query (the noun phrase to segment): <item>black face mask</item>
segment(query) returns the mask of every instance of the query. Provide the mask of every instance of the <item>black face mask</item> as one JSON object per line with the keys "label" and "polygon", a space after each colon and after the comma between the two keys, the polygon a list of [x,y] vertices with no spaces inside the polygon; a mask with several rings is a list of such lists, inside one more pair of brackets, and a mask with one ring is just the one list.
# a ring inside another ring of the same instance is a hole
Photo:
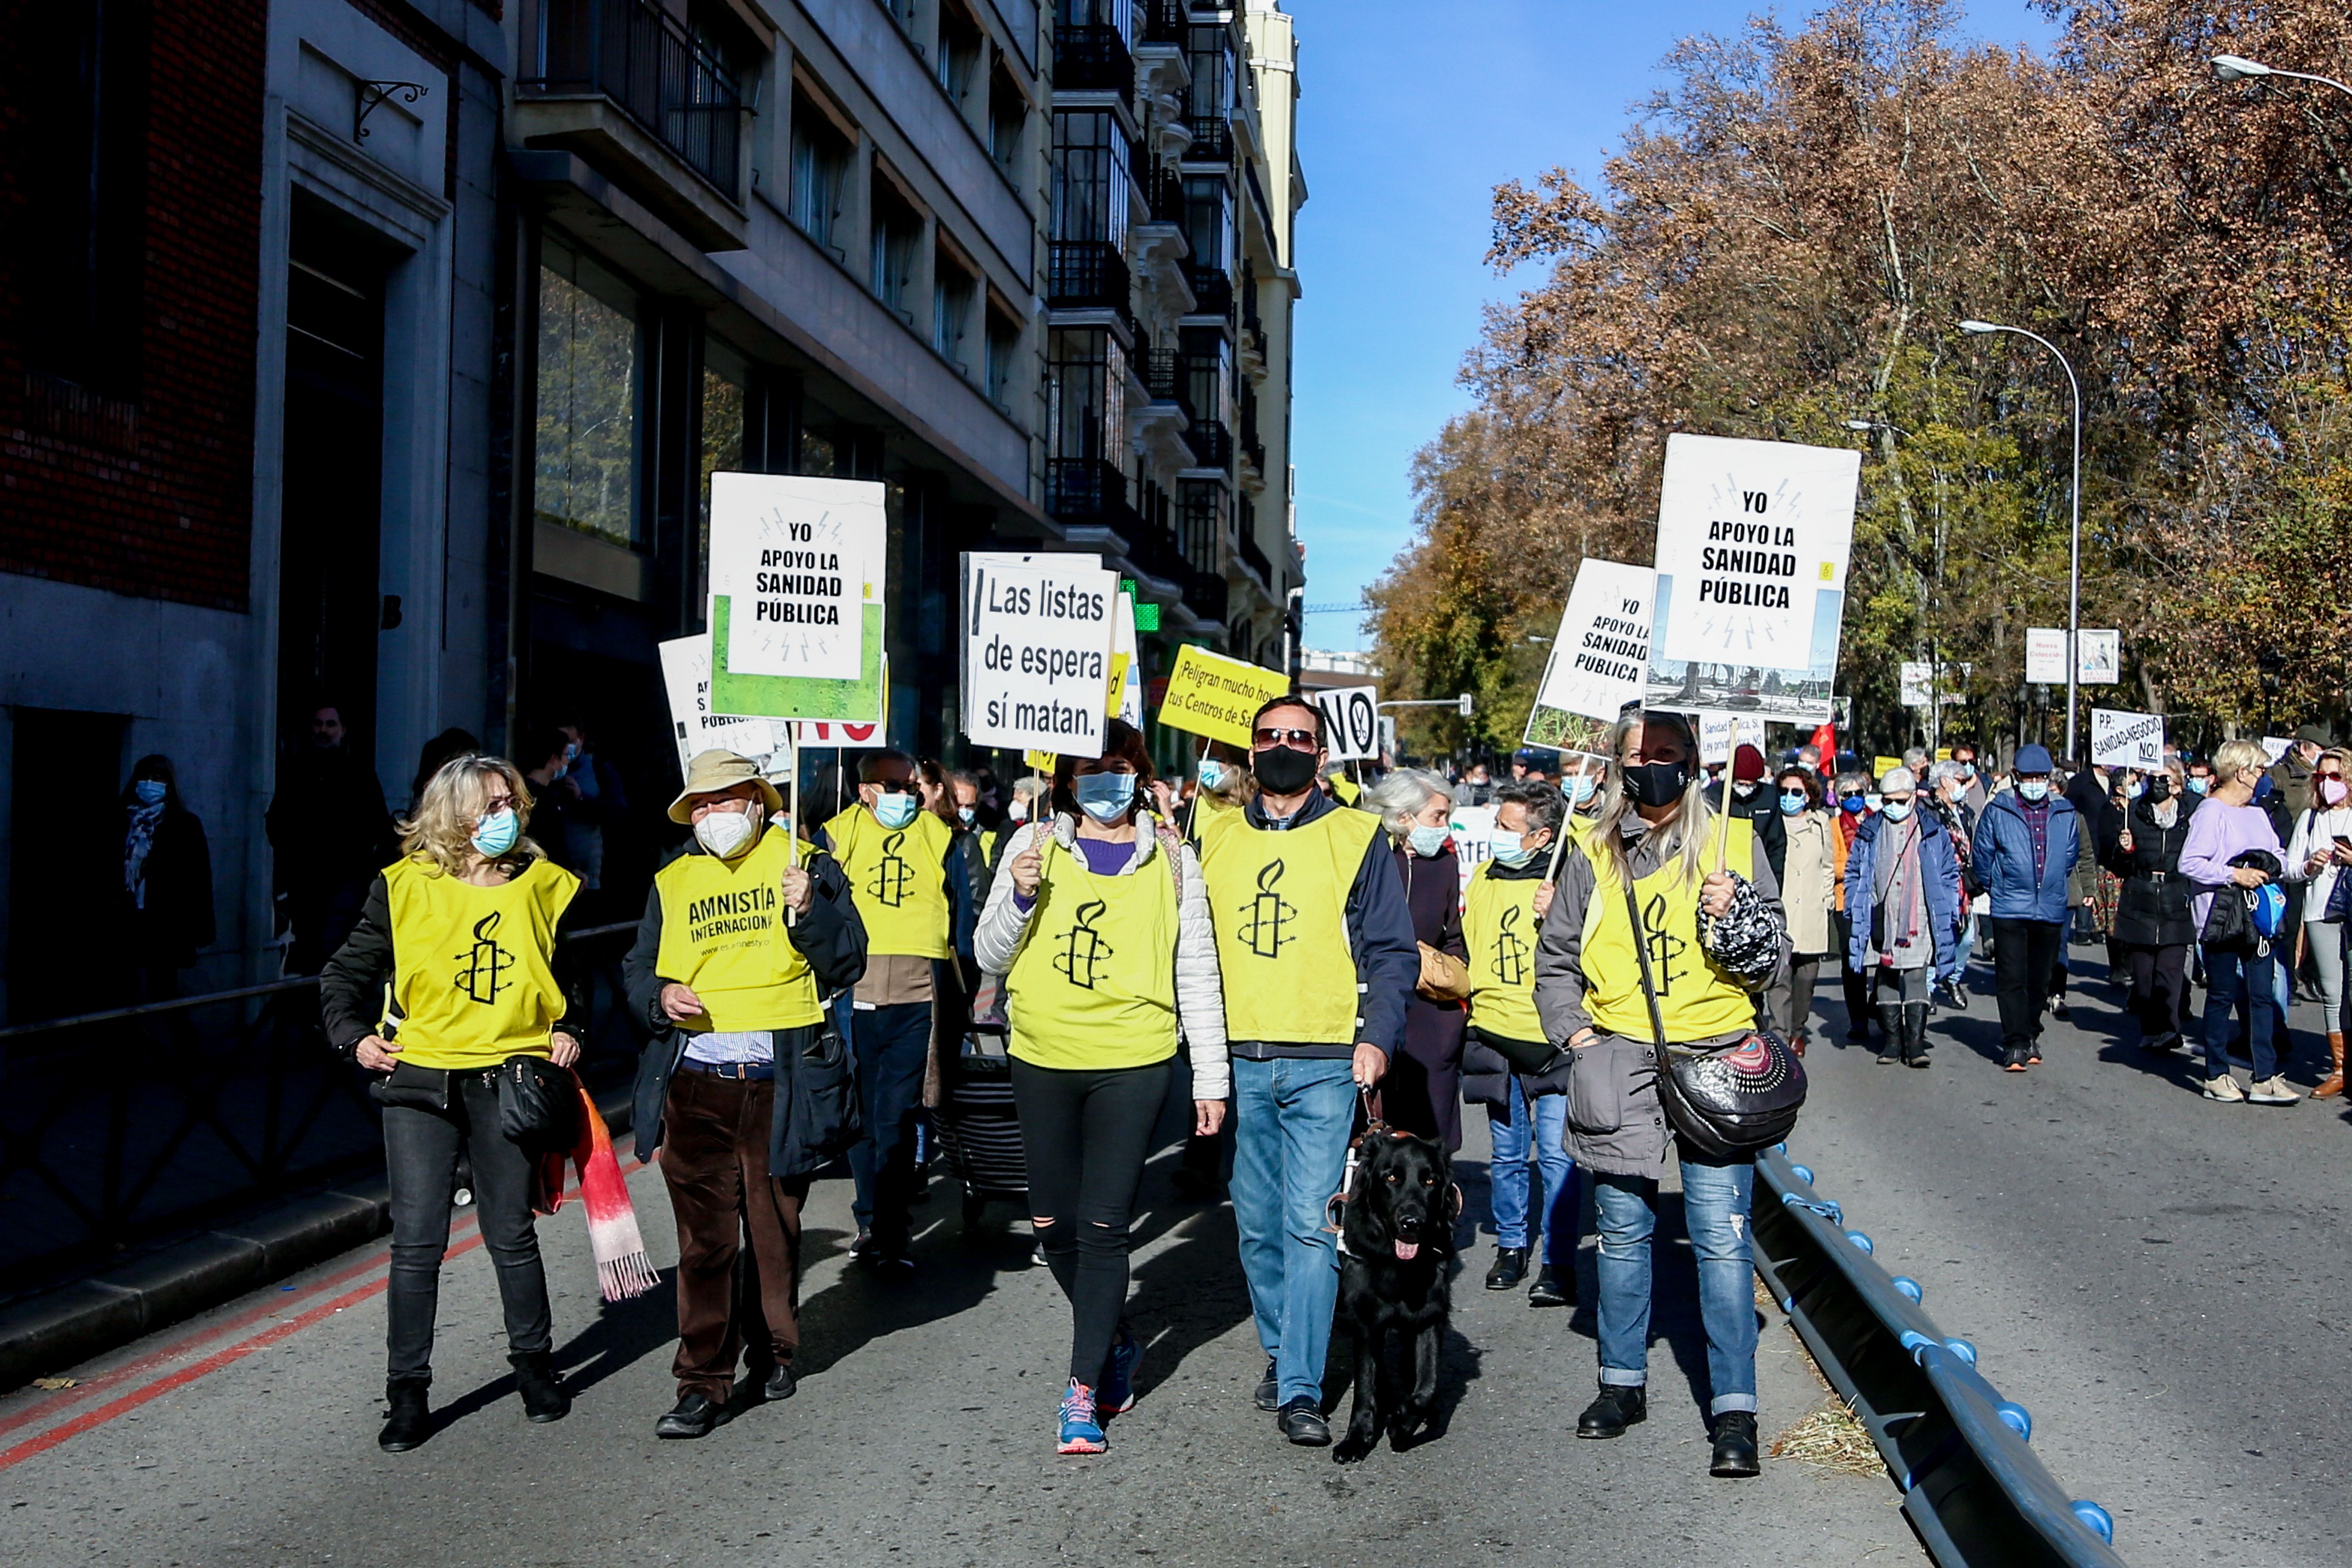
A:
{"label": "black face mask", "polygon": [[1654,763],[1623,768],[1625,790],[1641,805],[1658,808],[1671,805],[1681,796],[1690,781],[1687,763]]}
{"label": "black face mask", "polygon": [[2168,798],[2171,793],[2171,781],[2168,775],[2158,775],[2147,784],[2147,798],[2153,803],[2159,803]]}
{"label": "black face mask", "polygon": [[1295,795],[1306,789],[1317,777],[1317,754],[1286,746],[1274,746],[1252,755],[1252,771],[1262,790],[1279,795]]}

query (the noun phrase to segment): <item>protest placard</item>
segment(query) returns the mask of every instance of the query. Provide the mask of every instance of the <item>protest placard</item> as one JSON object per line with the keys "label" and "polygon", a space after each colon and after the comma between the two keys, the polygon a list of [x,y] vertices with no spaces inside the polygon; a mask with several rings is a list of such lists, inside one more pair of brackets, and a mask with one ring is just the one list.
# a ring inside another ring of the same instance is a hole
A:
{"label": "protest placard", "polygon": [[1701,712],[1696,715],[1698,721],[1701,765],[1729,764],[1737,746],[1750,743],[1761,753],[1765,745],[1765,721],[1753,715],[1721,712]]}
{"label": "protest placard", "polygon": [[1853,449],[1677,434],[1669,437],[1660,502],[1647,704],[1672,710],[1743,710],[1774,721],[1816,724],[1830,717],[1861,455]]}
{"label": "protest placard", "polygon": [[1105,729],[1118,579],[1094,555],[969,553],[961,558],[964,609],[962,729],[977,744],[1100,756]]}
{"label": "protest placard", "polygon": [[2066,680],[2066,651],[2067,635],[2063,628],[2028,627],[2025,634],[2025,678],[2028,682],[2041,684],[2063,684]]}
{"label": "protest placard", "polygon": [[1290,690],[1285,674],[1186,644],[1179,648],[1157,716],[1161,724],[1247,750],[1251,742],[1250,721],[1264,702]]}
{"label": "protest placard", "polygon": [[1136,603],[1133,595],[1122,588],[1118,595],[1112,628],[1110,692],[1108,703],[1108,713],[1140,730],[1143,723],[1143,689],[1137,633]]}
{"label": "protest placard", "polygon": [[722,663],[733,674],[855,681],[865,673],[862,606],[879,598],[878,584],[887,542],[882,482],[785,475],[720,472],[711,475],[709,587],[711,597],[730,606]]}
{"label": "protest placard", "polygon": [[1871,775],[1874,784],[1883,780],[1886,774],[1903,766],[1902,759],[1898,756],[1877,755],[1873,758]]}
{"label": "protest placard", "polygon": [[1587,557],[1580,565],[1525,733],[1525,744],[1558,747],[1591,729],[1570,721],[1575,718],[1613,722],[1626,705],[1642,699],[1650,647],[1651,608],[1655,573],[1651,569]]}
{"label": "protest placard", "polygon": [[862,605],[862,673],[857,680],[842,680],[814,677],[745,674],[731,670],[726,659],[732,609],[731,602],[713,596],[711,700],[719,710],[742,715],[817,721],[871,722],[881,720],[884,705],[884,606],[878,600]]}
{"label": "protest placard", "polygon": [[783,741],[768,720],[719,714],[711,706],[711,637],[705,634],[659,643],[657,650],[682,774],[692,756],[713,748],[757,759],[779,750]]}
{"label": "protest placard", "polygon": [[1322,718],[1321,729],[1325,746],[1331,761],[1374,760],[1381,754],[1377,708],[1379,689],[1370,686],[1317,690],[1310,695]]}
{"label": "protest placard", "polygon": [[2291,739],[2273,737],[2264,737],[2260,741],[2265,753],[2266,766],[2274,765],[2294,743]]}
{"label": "protest placard", "polygon": [[888,660],[883,656],[881,689],[883,706],[879,719],[869,722],[845,722],[829,721],[802,721],[794,726],[794,739],[798,746],[842,749],[870,749],[888,746],[887,731]]}
{"label": "protest placard", "polygon": [[1459,893],[1465,894],[1472,876],[1477,867],[1492,858],[1491,837],[1494,831],[1496,810],[1493,805],[1480,806],[1457,805],[1452,808],[1449,827],[1456,858],[1460,882]]}
{"label": "protest placard", "polygon": [[2091,708],[2092,761],[2095,765],[2152,771],[2163,765],[2164,721],[2162,715]]}

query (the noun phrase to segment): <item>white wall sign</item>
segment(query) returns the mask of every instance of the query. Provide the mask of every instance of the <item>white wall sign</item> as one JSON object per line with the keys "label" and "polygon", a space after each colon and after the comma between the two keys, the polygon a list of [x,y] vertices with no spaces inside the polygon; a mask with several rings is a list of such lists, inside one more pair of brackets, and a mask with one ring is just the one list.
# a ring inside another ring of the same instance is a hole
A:
{"label": "white wall sign", "polygon": [[1580,564],[1537,700],[1539,705],[1604,721],[1615,721],[1626,704],[1641,698],[1650,650],[1652,598],[1656,574],[1651,569],[1587,557]]}
{"label": "white wall sign", "polygon": [[2162,715],[2091,708],[2091,760],[2095,765],[2151,771],[2161,767],[2165,737]]}
{"label": "white wall sign", "polygon": [[1331,761],[1370,760],[1380,756],[1380,733],[1377,687],[1364,686],[1316,691],[1310,694],[1321,716],[1324,741]]}
{"label": "white wall sign", "polygon": [[1098,757],[1104,735],[1118,582],[1095,555],[971,553],[963,556],[964,637],[962,727],[967,737],[982,745]]}
{"label": "white wall sign", "polygon": [[1660,500],[1649,702],[1681,710],[1737,710],[1783,721],[1816,723],[1826,717],[1835,671],[1860,460],[1854,449],[1675,434],[1669,438]]}
{"label": "white wall sign", "polygon": [[862,676],[863,605],[877,594],[887,547],[883,483],[797,476],[719,472],[711,475],[710,595],[729,601],[727,662],[729,673],[857,681]]}
{"label": "white wall sign", "polygon": [[1761,752],[1765,745],[1765,721],[1748,714],[1702,712],[1696,715],[1699,726],[1700,757],[1701,766],[1719,763],[1728,765],[1738,744],[1752,744]]}
{"label": "white wall sign", "polygon": [[710,711],[711,650],[709,635],[705,634],[662,642],[657,647],[682,773],[693,755],[711,749],[725,750],[755,759],[767,756],[781,747],[782,724],[762,719],[720,716]]}
{"label": "white wall sign", "polygon": [[2118,630],[2084,628],[2078,633],[2077,684],[2118,684],[2120,680],[2120,635]]}
{"label": "white wall sign", "polygon": [[2029,627],[2025,635],[2025,678],[2028,682],[2041,684],[2063,684],[2066,680],[2066,632],[2062,628]]}

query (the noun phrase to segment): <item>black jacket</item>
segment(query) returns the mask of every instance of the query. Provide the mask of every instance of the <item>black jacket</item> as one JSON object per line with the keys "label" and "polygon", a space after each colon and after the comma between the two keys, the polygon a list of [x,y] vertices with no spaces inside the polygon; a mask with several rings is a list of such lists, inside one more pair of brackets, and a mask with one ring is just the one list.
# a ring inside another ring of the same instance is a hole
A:
{"label": "black jacket", "polygon": [[[678,979],[657,973],[663,922],[661,891],[657,882],[650,889],[635,942],[622,965],[629,1012],[647,1028],[651,1038],[642,1057],[633,1099],[635,1149],[640,1160],[650,1160],[661,1142],[667,1087],[692,1036],[675,1027],[657,1004],[662,988]],[[866,968],[866,933],[854,903],[846,876],[832,855],[820,852],[805,863],[814,882],[812,907],[788,928],[789,940],[809,963],[820,991],[828,997],[855,984]],[[828,1023],[777,1032],[775,1060],[777,1076],[770,1147],[770,1174],[783,1180],[812,1173],[826,1163],[827,1155],[803,1145],[798,1135],[806,1119],[795,1115],[793,1069],[803,1046],[832,1025]],[[665,860],[665,866],[680,855],[707,853],[692,841]]]}
{"label": "black jacket", "polygon": [[216,934],[212,871],[207,839],[200,819],[179,804],[175,792],[157,822],[142,868],[143,907],[134,905],[130,891],[121,893],[126,917],[142,959],[165,961],[183,969],[194,963],[199,950],[213,943]]}
{"label": "black jacket", "polygon": [[[1776,881],[1784,883],[1787,840],[1785,820],[1779,807],[1778,788],[1769,778],[1760,782],[1743,804],[1735,795],[1734,805],[1753,823],[1756,839],[1773,871]],[[1711,810],[1721,811],[1725,785],[1721,782],[1709,785],[1705,794]]]}
{"label": "black jacket", "polygon": [[[2099,821],[2099,863],[2123,879],[2112,932],[2118,942],[2151,946],[2187,944],[2197,938],[2189,898],[2196,889],[2178,873],[2178,862],[2192,815],[2202,799],[2192,795],[2182,799],[2175,826],[2168,829],[2156,823],[2152,803],[2144,797],[2132,803],[2127,814],[2108,810]],[[2127,821],[2132,837],[2132,848],[2124,850],[2120,841]]]}

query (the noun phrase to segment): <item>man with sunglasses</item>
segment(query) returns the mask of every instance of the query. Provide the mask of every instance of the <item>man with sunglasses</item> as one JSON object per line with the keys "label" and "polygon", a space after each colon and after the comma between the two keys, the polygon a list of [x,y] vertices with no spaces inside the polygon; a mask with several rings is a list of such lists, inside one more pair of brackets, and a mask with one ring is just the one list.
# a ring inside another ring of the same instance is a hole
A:
{"label": "man with sunglasses", "polygon": [[1299,696],[1271,699],[1253,716],[1250,764],[1259,793],[1242,809],[1202,816],[1197,828],[1203,881],[1213,911],[1227,1016],[1234,1094],[1234,1160],[1231,1191],[1257,1331],[1269,1361],[1255,1398],[1291,1442],[1317,1447],[1330,1442],[1320,1392],[1339,1283],[1339,1258],[1325,1208],[1342,1184],[1358,1091],[1378,1082],[1403,1036],[1407,999],[1419,975],[1419,956],[1401,881],[1374,816],[1342,805],[1316,787],[1326,759],[1318,711]]}
{"label": "man with sunglasses", "polygon": [[974,917],[967,856],[976,852],[971,834],[954,832],[938,813],[923,810],[916,763],[901,751],[866,752],[859,763],[858,802],[819,829],[814,840],[840,862],[868,938],[868,960],[842,1026],[856,1062],[866,1128],[849,1152],[858,1234],[851,1250],[872,1266],[895,1271],[911,1267],[908,1210],[913,1192],[915,1131],[940,997],[957,994],[948,966],[959,956],[971,961]]}

